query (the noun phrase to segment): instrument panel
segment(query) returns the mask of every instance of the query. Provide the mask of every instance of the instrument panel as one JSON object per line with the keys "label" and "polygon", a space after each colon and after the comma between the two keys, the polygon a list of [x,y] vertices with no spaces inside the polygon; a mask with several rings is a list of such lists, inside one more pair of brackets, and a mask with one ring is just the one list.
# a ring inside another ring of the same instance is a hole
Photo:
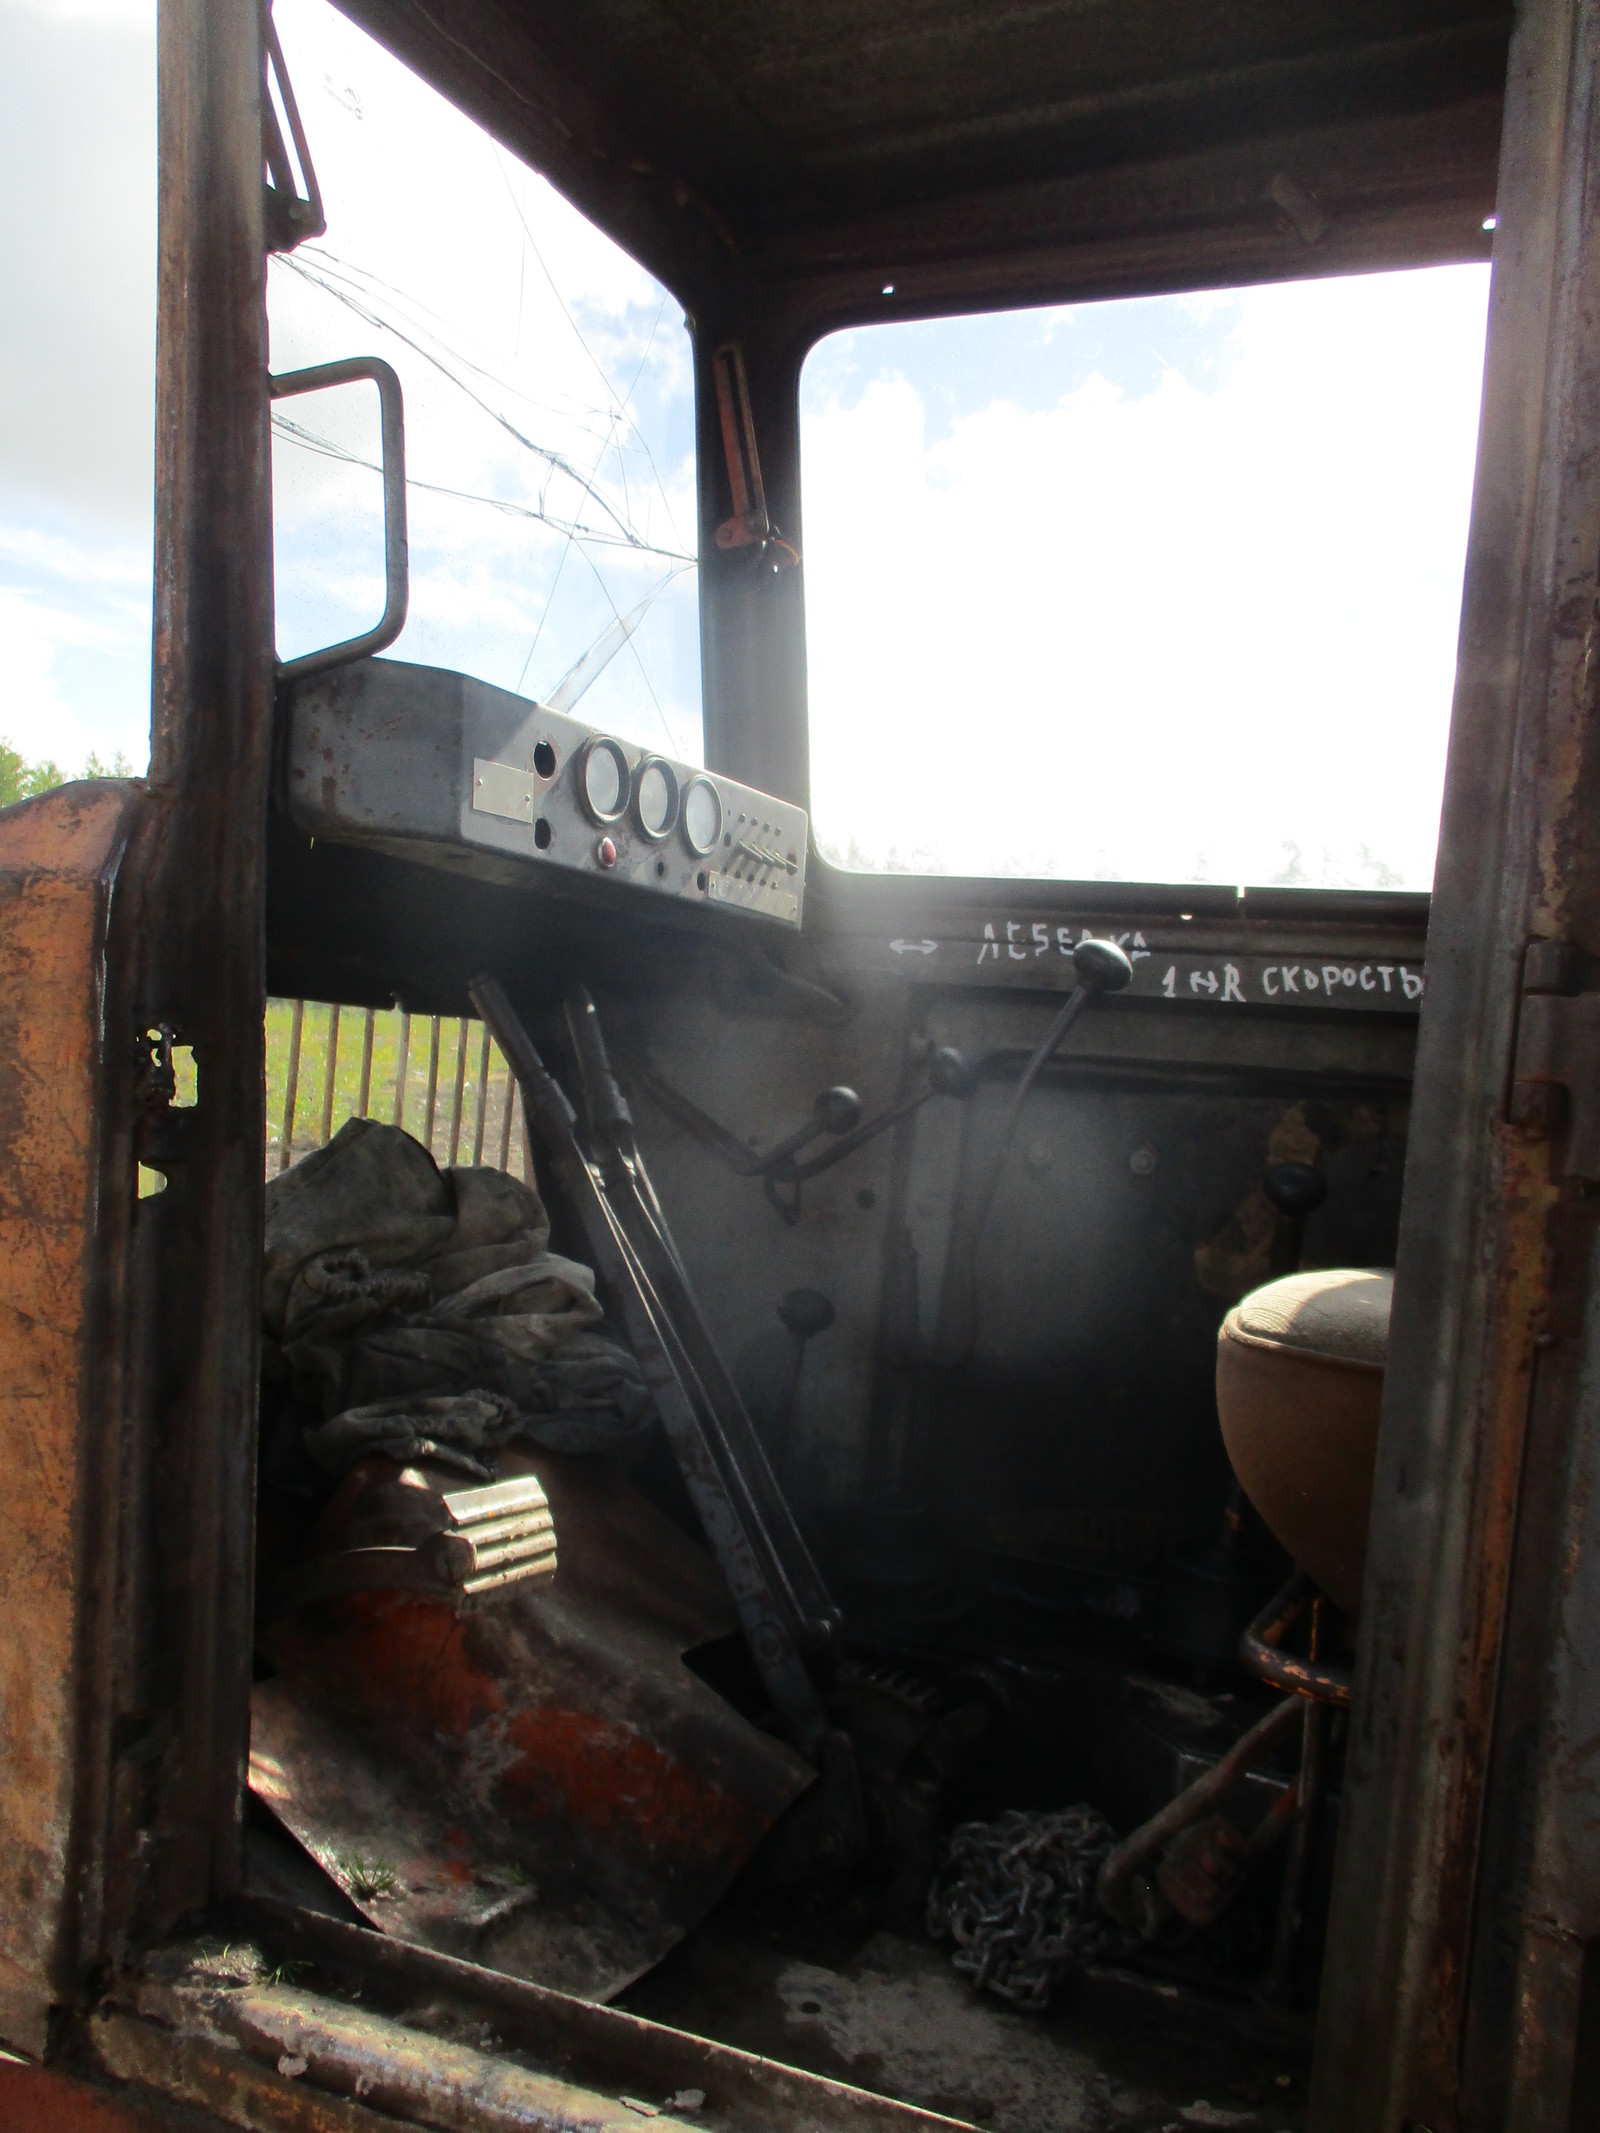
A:
{"label": "instrument panel", "polygon": [[797,927],[802,917],[808,826],[806,811],[711,771],[690,766],[461,673],[371,658],[297,684],[289,703],[283,784],[294,824],[314,837],[372,846],[499,880],[526,879],[531,868],[597,885],[610,883]]}

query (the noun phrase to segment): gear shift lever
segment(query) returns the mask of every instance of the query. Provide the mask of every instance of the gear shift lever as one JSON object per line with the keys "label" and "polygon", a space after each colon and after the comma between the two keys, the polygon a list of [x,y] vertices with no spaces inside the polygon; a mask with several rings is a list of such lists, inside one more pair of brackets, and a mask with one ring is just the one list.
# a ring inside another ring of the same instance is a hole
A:
{"label": "gear shift lever", "polygon": [[1077,982],[1025,1064],[989,1162],[958,1231],[952,1236],[947,1257],[946,1296],[954,1308],[955,1324],[950,1338],[941,1347],[940,1362],[953,1368],[969,1360],[976,1342],[976,1291],[978,1247],[1026,1101],[1038,1076],[1084,1011],[1098,995],[1118,992],[1131,982],[1133,971],[1130,960],[1113,941],[1090,938],[1080,941],[1072,956]]}
{"label": "gear shift lever", "polygon": [[1328,1186],[1324,1173],[1312,1165],[1293,1160],[1269,1166],[1262,1180],[1262,1190],[1278,1217],[1270,1258],[1270,1271],[1273,1279],[1297,1271],[1302,1257],[1305,1221],[1327,1198]]}

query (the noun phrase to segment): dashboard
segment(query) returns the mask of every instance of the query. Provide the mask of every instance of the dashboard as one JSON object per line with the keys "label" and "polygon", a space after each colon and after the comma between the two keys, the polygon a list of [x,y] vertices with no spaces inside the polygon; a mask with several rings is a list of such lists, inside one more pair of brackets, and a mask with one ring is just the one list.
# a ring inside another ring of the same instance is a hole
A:
{"label": "dashboard", "polygon": [[605,895],[623,888],[798,928],[803,912],[808,822],[803,808],[602,731],[467,675],[386,659],[367,659],[301,682],[289,693],[282,745],[283,791],[292,821],[310,836],[388,851],[505,883],[544,876]]}

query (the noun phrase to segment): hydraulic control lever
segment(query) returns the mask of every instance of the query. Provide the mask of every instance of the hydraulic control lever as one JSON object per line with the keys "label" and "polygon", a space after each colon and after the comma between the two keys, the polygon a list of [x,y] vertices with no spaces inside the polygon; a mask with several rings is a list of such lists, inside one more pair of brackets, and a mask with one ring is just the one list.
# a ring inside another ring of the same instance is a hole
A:
{"label": "hydraulic control lever", "polygon": [[[934,1096],[945,1095],[964,1100],[972,1095],[978,1078],[964,1055],[953,1047],[941,1046],[929,1053],[927,1085],[868,1121],[862,1121],[860,1100],[853,1091],[843,1087],[826,1090],[817,1098],[813,1120],[761,1159],[765,1195],[788,1224],[799,1221],[802,1182],[827,1171],[913,1113]],[[831,1147],[799,1161],[799,1151],[821,1132],[836,1136]]]}
{"label": "hydraulic control lever", "polygon": [[[837,1085],[821,1092],[814,1103],[812,1117],[764,1155],[753,1157],[749,1174],[761,1175],[765,1195],[785,1220],[792,1223],[798,1219],[800,1199],[801,1152],[823,1135],[832,1135],[857,1144],[864,1112],[859,1096],[849,1086]],[[805,1174],[812,1174],[813,1167],[827,1167],[839,1158],[836,1151],[829,1151],[804,1166]],[[790,1189],[790,1198],[781,1197],[779,1180]]]}
{"label": "hydraulic control lever", "polygon": [[[786,1223],[799,1221],[802,1183],[828,1170],[900,1122],[936,1095],[969,1098],[978,1078],[962,1052],[943,1045],[927,1054],[927,1084],[870,1120],[863,1120],[863,1108],[857,1092],[842,1084],[825,1090],[817,1097],[811,1117],[765,1153],[750,1150],[727,1129],[647,1067],[637,1069],[637,1078],[657,1103],[740,1176],[761,1177],[766,1196]],[[832,1145],[812,1155],[802,1153],[824,1135],[833,1136]]]}
{"label": "hydraulic control lever", "polygon": [[811,1288],[799,1288],[786,1292],[777,1302],[776,1314],[793,1342],[791,1357],[779,1405],[773,1456],[780,1475],[786,1473],[790,1463],[790,1438],[807,1343],[832,1327],[836,1318],[835,1306],[827,1296]]}
{"label": "hydraulic control lever", "polygon": [[952,1327],[941,1345],[941,1361],[950,1368],[969,1360],[976,1341],[976,1289],[978,1248],[1027,1099],[1039,1075],[1080,1017],[1096,998],[1122,990],[1133,978],[1132,964],[1120,947],[1110,940],[1086,938],[1072,951],[1076,984],[1024,1065],[989,1162],[952,1235],[947,1257],[946,1296]]}
{"label": "hydraulic control lever", "polygon": [[820,1760],[831,1728],[806,1661],[827,1652],[841,1624],[699,1307],[637,1146],[628,1105],[612,1074],[592,999],[579,989],[567,1005],[594,1153],[579,1138],[577,1113],[543,1062],[500,984],[482,975],[468,987],[474,1004],[516,1075],[527,1122],[584,1233],[588,1250],[644,1372],[674,1456],[727,1585],[753,1658],[787,1731],[801,1752]]}

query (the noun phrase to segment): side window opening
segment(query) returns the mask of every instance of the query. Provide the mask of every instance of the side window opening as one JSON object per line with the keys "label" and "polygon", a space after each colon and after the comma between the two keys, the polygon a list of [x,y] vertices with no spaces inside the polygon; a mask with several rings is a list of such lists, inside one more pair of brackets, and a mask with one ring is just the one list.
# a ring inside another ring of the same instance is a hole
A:
{"label": "side window opening", "polygon": [[42,793],[71,778],[141,775],[148,759],[151,661],[152,425],[156,296],[156,50],[154,0],[131,0],[117,7],[7,8],[0,40],[8,189],[27,189],[31,209],[7,239],[5,357],[9,416],[0,458],[0,626],[6,646],[6,675],[0,690],[0,809]]}
{"label": "side window opening", "polygon": [[[407,625],[387,656],[455,669],[548,704],[559,689],[585,720],[691,763],[701,761],[692,359],[683,311],[667,291],[556,192],[323,0],[279,0],[274,19],[312,141],[328,219],[327,235],[271,259],[267,299],[276,375],[356,354],[378,354],[399,372],[405,399],[411,597]],[[383,608],[376,394],[353,386],[273,408],[277,636],[281,659],[357,633]]]}
{"label": "side window opening", "polygon": [[1481,386],[1489,268],[1467,265],[848,329],[812,350],[801,383],[812,806],[820,851],[842,868],[979,876],[1426,890],[1432,881]]}

